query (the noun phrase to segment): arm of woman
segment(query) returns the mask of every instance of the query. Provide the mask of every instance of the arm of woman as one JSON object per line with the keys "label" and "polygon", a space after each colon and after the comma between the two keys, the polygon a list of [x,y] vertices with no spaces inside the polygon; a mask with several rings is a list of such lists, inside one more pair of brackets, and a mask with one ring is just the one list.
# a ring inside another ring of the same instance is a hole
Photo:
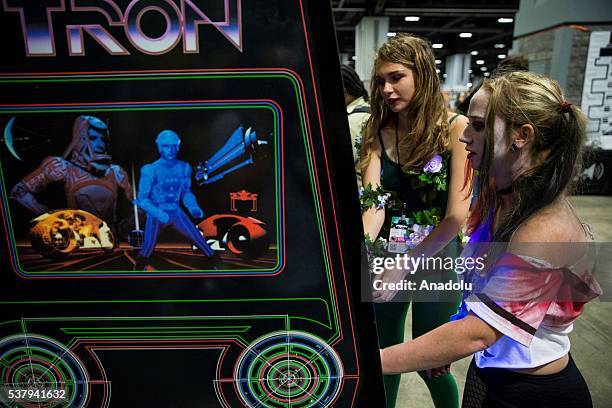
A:
{"label": "arm of woman", "polygon": [[383,374],[392,374],[426,370],[447,365],[493,345],[503,334],[495,329],[473,314],[469,314],[462,319],[446,323],[427,333],[413,340],[385,348],[380,351]]}
{"label": "arm of woman", "polygon": [[[363,186],[371,185],[372,189],[375,189],[379,187],[381,183],[381,160],[380,158],[382,153],[380,144],[378,140],[374,140],[372,147],[370,161],[363,175],[362,182]],[[362,220],[364,228],[364,235],[367,234],[372,240],[376,239],[384,223],[385,217],[385,212],[384,208],[378,208],[374,206],[364,212],[362,216]]]}
{"label": "arm of woman", "polygon": [[451,157],[451,175],[448,187],[449,194],[446,212],[444,217],[439,224],[413,251],[426,257],[433,256],[448,244],[460,231],[467,218],[470,204],[470,197],[466,197],[466,193],[463,188],[464,182],[464,174],[465,164],[467,160],[467,152],[463,143],[458,140],[469,122],[465,116],[460,116],[452,122],[451,133],[451,143],[450,147]]}

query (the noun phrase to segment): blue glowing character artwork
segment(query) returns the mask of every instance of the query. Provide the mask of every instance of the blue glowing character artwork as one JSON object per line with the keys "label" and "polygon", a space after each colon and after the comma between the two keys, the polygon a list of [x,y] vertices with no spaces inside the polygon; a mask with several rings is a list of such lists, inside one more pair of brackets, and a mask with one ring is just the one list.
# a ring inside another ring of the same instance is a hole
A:
{"label": "blue glowing character artwork", "polygon": [[359,207],[355,197],[350,152],[341,98],[331,5],[317,0],[145,0],[56,0],[44,1],[1,0],[0,23],[9,33],[0,80],[0,407],[94,408],[205,407],[346,408],[384,406],[371,306],[360,303],[360,260],[351,249],[360,245]]}
{"label": "blue glowing character artwork", "polygon": [[[121,109],[96,110],[96,117],[89,112],[58,109],[38,114],[0,114],[0,126],[5,127],[0,154],[2,198],[9,204],[16,264],[24,276],[94,275],[103,268],[105,276],[217,276],[255,269],[273,275],[282,264],[279,241],[279,164],[278,125],[276,113],[265,106],[254,105],[249,111],[239,111],[229,104],[221,110],[217,104],[198,104],[196,111],[169,106],[160,111],[139,106],[127,106]],[[264,140],[257,140],[260,128],[266,136]],[[146,134],[152,135],[148,142],[143,142]]]}
{"label": "blue glowing character artwork", "polygon": [[[72,130],[72,138],[62,157],[49,156],[44,159],[38,168],[26,176],[14,186],[10,194],[11,198],[37,216],[48,212],[49,208],[35,198],[40,194],[52,183],[62,183],[64,188],[66,203],[69,208],[86,211],[110,223],[114,223],[118,191],[122,189],[127,200],[132,200],[132,189],[126,172],[121,166],[112,163],[112,158],[108,151],[109,137],[109,130],[107,125],[97,117],[84,115],[76,118]],[[12,136],[13,117],[4,131]]]}
{"label": "blue glowing character artwork", "polygon": [[147,213],[147,219],[145,228],[144,243],[140,251],[135,268],[139,269],[145,266],[155,247],[160,228],[170,226],[194,243],[206,256],[213,256],[213,251],[199,231],[181,208],[181,202],[193,218],[203,218],[204,214],[191,190],[191,177],[192,169],[187,163],[176,158],[181,141],[178,135],[172,130],[164,130],[157,135],[156,143],[161,157],[156,161],[142,167],[139,185],[138,198],[135,203]]}

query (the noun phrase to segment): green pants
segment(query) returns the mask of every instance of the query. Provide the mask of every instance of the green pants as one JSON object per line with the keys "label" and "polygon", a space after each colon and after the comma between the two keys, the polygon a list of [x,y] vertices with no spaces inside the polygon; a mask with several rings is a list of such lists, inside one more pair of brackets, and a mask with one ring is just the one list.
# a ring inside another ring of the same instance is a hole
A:
{"label": "green pants", "polygon": [[[375,309],[378,337],[381,349],[404,341],[405,321],[410,303],[392,303],[376,304]],[[456,312],[460,297],[457,292],[457,301],[449,302],[412,302],[412,337],[415,338],[449,321],[450,316]],[[436,408],[459,408],[459,400],[458,389],[454,378],[450,373],[440,377],[429,379],[419,372],[421,377],[425,382],[429,390]],[[384,375],[384,384],[387,403],[386,408],[395,408],[401,375]]]}

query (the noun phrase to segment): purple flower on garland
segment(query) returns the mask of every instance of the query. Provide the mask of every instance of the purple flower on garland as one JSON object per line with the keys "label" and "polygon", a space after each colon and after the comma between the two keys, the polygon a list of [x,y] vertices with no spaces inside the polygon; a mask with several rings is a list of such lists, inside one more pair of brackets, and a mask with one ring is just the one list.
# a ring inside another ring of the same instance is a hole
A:
{"label": "purple flower on garland", "polygon": [[385,207],[387,203],[387,202],[391,195],[390,193],[385,193],[387,194],[377,196],[377,198],[378,202],[376,207],[377,209],[381,209]]}
{"label": "purple flower on garland", "polygon": [[423,168],[424,172],[427,173],[439,173],[442,167],[442,158],[440,155],[436,154]]}
{"label": "purple flower on garland", "polygon": [[414,248],[424,240],[434,228],[432,225],[424,225],[414,224],[412,228],[413,232],[409,235],[408,240],[408,244],[409,248]]}

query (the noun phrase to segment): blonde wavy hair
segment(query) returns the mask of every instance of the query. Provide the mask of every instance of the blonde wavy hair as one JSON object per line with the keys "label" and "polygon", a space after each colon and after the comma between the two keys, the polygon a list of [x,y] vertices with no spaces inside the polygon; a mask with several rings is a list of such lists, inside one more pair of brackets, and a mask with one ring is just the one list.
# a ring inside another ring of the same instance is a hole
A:
{"label": "blonde wavy hair", "polygon": [[391,38],[378,49],[371,78],[370,106],[371,116],[366,124],[360,153],[362,173],[366,170],[371,158],[373,144],[380,130],[397,121],[397,114],[393,112],[385,102],[376,77],[376,71],[380,63],[399,63],[413,72],[415,92],[407,108],[412,126],[408,133],[398,135],[398,145],[402,168],[406,170],[424,166],[435,154],[446,151],[450,143],[450,137],[446,105],[440,90],[439,78],[436,71],[435,58],[430,43],[426,40],[410,34],[400,34]]}
{"label": "blonde wavy hair", "polygon": [[494,153],[494,125],[496,116],[500,118],[506,123],[506,138],[510,141],[513,130],[530,123],[534,130],[534,136],[528,151],[532,157],[546,157],[542,162],[513,181],[512,188],[518,195],[517,204],[496,231],[493,231],[492,240],[503,242],[509,240],[513,232],[532,215],[569,191],[575,174],[580,170],[583,146],[586,138],[586,118],[579,108],[565,101],[561,88],[557,82],[545,76],[527,72],[514,72],[484,82],[480,90],[490,95],[485,121],[485,143],[478,181],[478,197],[468,223],[470,231],[474,231],[481,223],[485,222],[501,202],[490,174]]}

